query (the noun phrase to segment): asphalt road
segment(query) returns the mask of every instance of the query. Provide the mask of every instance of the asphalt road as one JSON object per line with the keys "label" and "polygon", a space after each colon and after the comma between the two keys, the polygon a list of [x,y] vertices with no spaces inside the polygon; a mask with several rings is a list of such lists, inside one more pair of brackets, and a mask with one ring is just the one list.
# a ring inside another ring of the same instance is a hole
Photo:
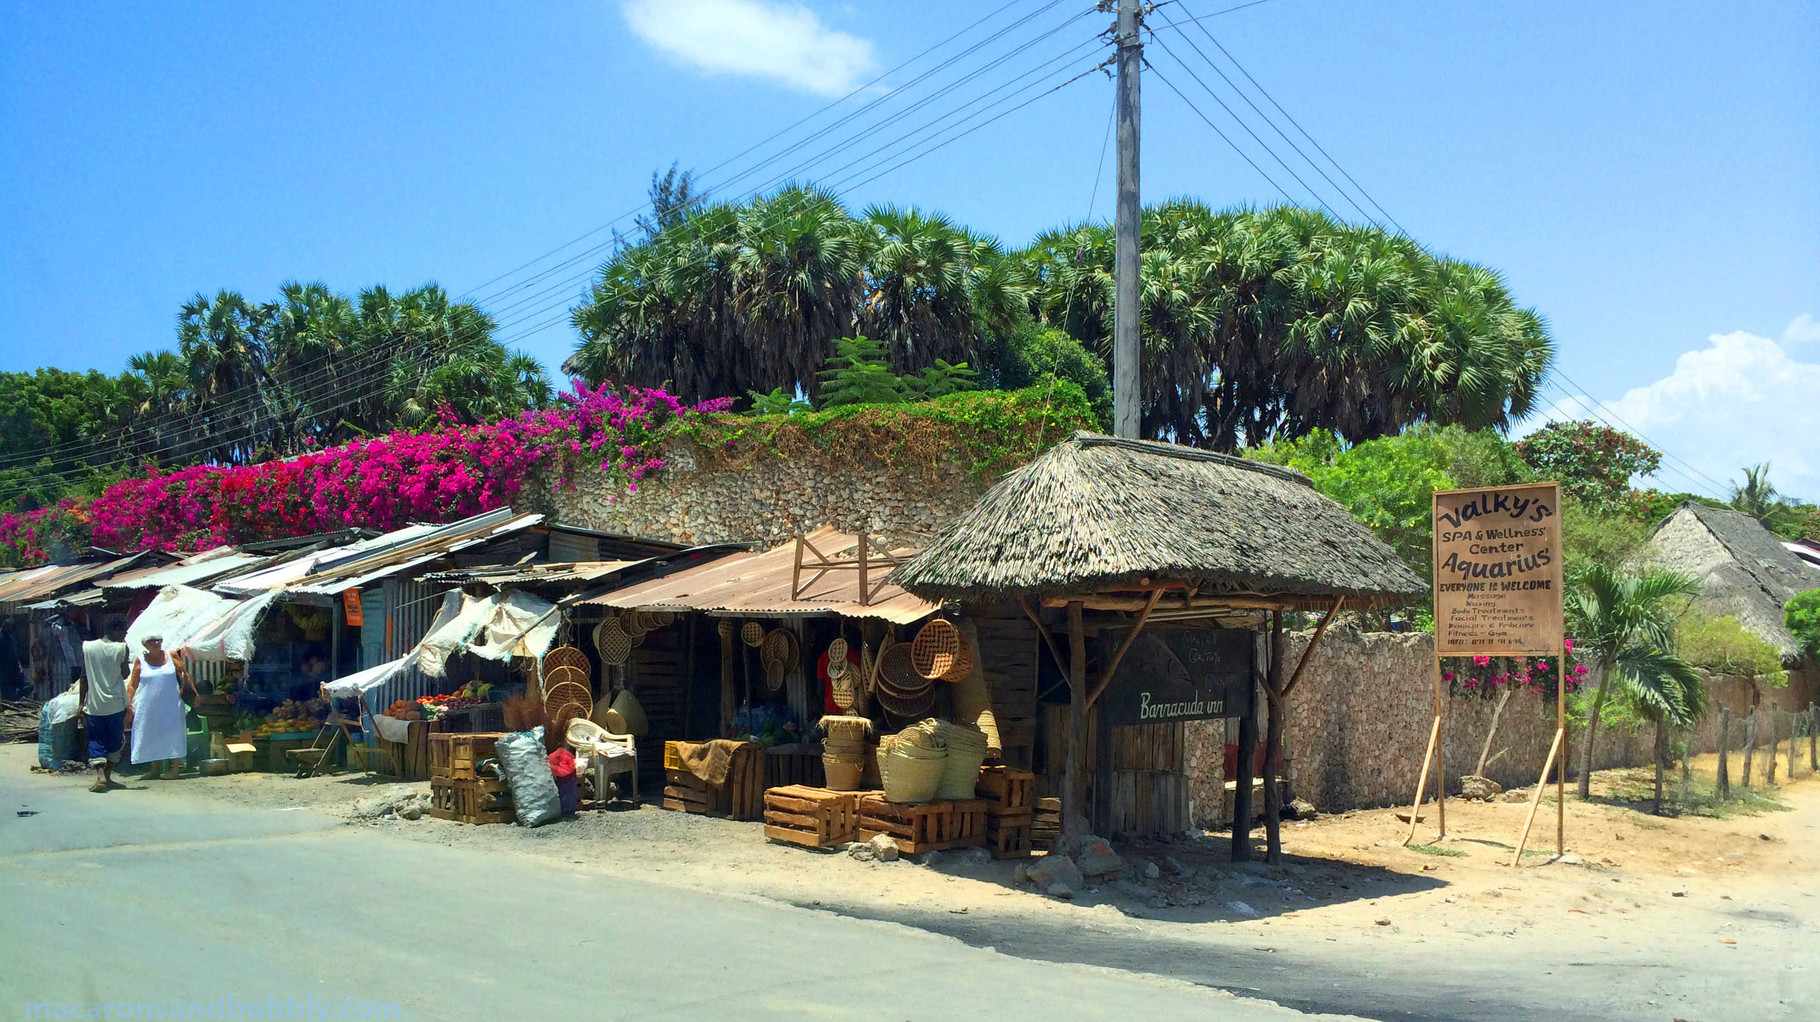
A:
{"label": "asphalt road", "polygon": [[199,1006],[212,1017],[546,1018],[598,1022],[625,1019],[864,1019],[868,1022],[970,1018],[1291,1020],[1317,1016],[1156,975],[1005,955],[908,926],[569,871],[529,856],[501,856],[394,838],[309,811],[222,808],[199,800],[89,794],[78,781],[13,775],[0,779],[0,1018],[85,1017],[57,1007],[98,1004],[106,1017],[177,1017]]}

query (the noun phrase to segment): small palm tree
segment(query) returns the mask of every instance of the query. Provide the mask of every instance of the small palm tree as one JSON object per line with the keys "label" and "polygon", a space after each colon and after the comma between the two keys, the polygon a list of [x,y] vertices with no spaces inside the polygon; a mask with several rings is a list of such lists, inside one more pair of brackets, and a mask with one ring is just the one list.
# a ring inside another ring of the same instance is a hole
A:
{"label": "small palm tree", "polygon": [[1687,730],[1695,726],[1709,703],[1709,690],[1701,671],[1676,654],[1660,650],[1639,650],[1618,676],[1623,698],[1635,711],[1655,724],[1655,770],[1654,813],[1661,814],[1663,801],[1664,768],[1668,757],[1668,737],[1670,729]]}
{"label": "small palm tree", "polygon": [[1788,512],[1788,508],[1781,498],[1781,494],[1768,478],[1770,464],[1766,462],[1742,469],[1745,477],[1743,483],[1734,485],[1729,503],[1733,509],[1751,516],[1767,529],[1775,532],[1775,526]]}
{"label": "small palm tree", "polygon": [[1581,748],[1578,788],[1581,799],[1589,799],[1593,749],[1601,713],[1615,679],[1624,679],[1625,684],[1663,685],[1664,672],[1683,661],[1672,657],[1674,618],[1685,600],[1699,593],[1699,582],[1683,574],[1654,568],[1633,572],[1596,563],[1577,572],[1564,600],[1570,630],[1580,648],[1596,657],[1596,689]]}

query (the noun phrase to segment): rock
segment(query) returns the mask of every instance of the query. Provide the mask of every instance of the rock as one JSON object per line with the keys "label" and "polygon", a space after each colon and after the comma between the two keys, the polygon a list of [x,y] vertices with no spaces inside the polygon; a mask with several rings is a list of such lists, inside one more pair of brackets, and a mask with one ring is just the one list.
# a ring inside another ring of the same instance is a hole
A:
{"label": "rock", "polygon": [[1504,792],[1498,797],[1500,801],[1507,803],[1520,803],[1527,802],[1530,797],[1530,792],[1525,789],[1513,789]]}
{"label": "rock", "polygon": [[1242,916],[1254,918],[1258,916],[1257,910],[1242,901],[1235,900],[1227,903],[1227,907],[1234,912]]}
{"label": "rock", "polygon": [[1104,838],[1092,835],[1086,835],[1081,839],[1080,852],[1076,864],[1082,874],[1089,876],[1100,876],[1114,873],[1124,868],[1125,862],[1113,849],[1110,843]]}
{"label": "rock", "polygon": [[1193,876],[1194,870],[1178,860],[1171,856],[1164,856],[1164,862],[1176,877],[1186,879]]}
{"label": "rock", "polygon": [[1501,786],[1490,779],[1477,775],[1463,775],[1460,780],[1460,797],[1465,799],[1490,801],[1502,792]]}
{"label": "rock", "polygon": [[1028,869],[1027,865],[1023,863],[1019,863],[1014,867],[1013,876],[1014,883],[1020,885],[1029,881]]}
{"label": "rock", "polygon": [[889,862],[897,860],[901,854],[897,845],[888,835],[878,834],[873,837],[869,843],[877,860],[883,862]]}
{"label": "rock", "polygon": [[938,864],[944,867],[982,867],[991,864],[991,853],[984,847],[968,847],[945,852],[932,854],[926,863],[933,866]]}
{"label": "rock", "polygon": [[1286,817],[1292,820],[1312,820],[1318,817],[1318,811],[1313,803],[1300,797],[1291,800],[1286,809]]}
{"label": "rock", "polygon": [[871,844],[862,842],[850,842],[847,847],[848,855],[858,861],[874,861],[877,857],[876,851]]}
{"label": "rock", "polygon": [[1075,893],[1074,888],[1064,883],[1057,882],[1050,885],[1045,889],[1048,896],[1061,900],[1072,900]]}
{"label": "rock", "polygon": [[1061,884],[1073,889],[1083,886],[1083,877],[1081,872],[1072,860],[1065,855],[1051,854],[1028,866],[1025,876],[1035,885],[1046,888],[1052,885]]}
{"label": "rock", "polygon": [[356,800],[352,811],[357,818],[374,819],[399,813],[408,805],[416,804],[421,796],[411,785],[391,785],[376,795]]}
{"label": "rock", "polygon": [[1146,861],[1143,866],[1142,871],[1143,876],[1149,880],[1155,880],[1160,878],[1161,874],[1160,867],[1153,861]]}
{"label": "rock", "polygon": [[400,812],[400,816],[407,821],[417,821],[421,819],[423,812],[422,807],[414,802],[405,806]]}
{"label": "rock", "polygon": [[1379,926],[1388,926],[1392,925],[1392,920],[1388,918],[1380,918],[1375,920],[1375,924]]}
{"label": "rock", "polygon": [[1126,879],[1119,879],[1113,885],[1117,892],[1127,897],[1146,902],[1154,898],[1155,892],[1149,888],[1137,882]]}

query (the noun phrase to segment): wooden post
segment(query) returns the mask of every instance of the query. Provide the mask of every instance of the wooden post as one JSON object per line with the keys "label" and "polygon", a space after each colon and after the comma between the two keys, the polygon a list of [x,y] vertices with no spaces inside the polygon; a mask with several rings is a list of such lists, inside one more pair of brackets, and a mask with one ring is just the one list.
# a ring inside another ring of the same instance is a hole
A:
{"label": "wooden post", "polygon": [[868,532],[862,527],[857,538],[859,593],[859,601],[862,606],[869,605],[869,567]]}
{"label": "wooden post", "polygon": [[1772,787],[1777,783],[1777,758],[1779,740],[1778,719],[1780,712],[1779,708],[1771,706],[1768,712],[1768,747],[1765,766],[1765,784]]}
{"label": "wooden post", "polygon": [[1403,843],[1406,847],[1413,839],[1419,818],[1419,809],[1425,793],[1425,789],[1440,731],[1440,720],[1437,715],[1431,727],[1431,733],[1418,779],[1418,784],[1415,795],[1415,799],[1410,816],[1410,830]]}
{"label": "wooden post", "polygon": [[1238,718],[1237,751],[1234,808],[1230,854],[1231,862],[1251,862],[1252,848],[1250,834],[1253,822],[1252,791],[1257,740],[1255,688],[1259,681],[1254,677],[1252,683],[1255,689],[1250,711]]}
{"label": "wooden post", "polygon": [[[1564,753],[1559,757],[1556,774],[1557,818],[1557,856],[1565,856],[1565,781],[1566,757]],[[1557,693],[1557,743],[1564,750],[1566,741],[1565,734],[1565,674],[1567,658],[1564,650],[1555,673]]]}
{"label": "wooden post", "polygon": [[1810,701],[1808,728],[1810,759],[1810,770],[1820,771],[1820,733],[1820,708]]}
{"label": "wooden post", "polygon": [[1281,863],[1281,837],[1282,793],[1280,784],[1281,768],[1281,750],[1284,727],[1284,708],[1282,664],[1283,652],[1283,629],[1282,610],[1273,610],[1270,638],[1270,655],[1266,675],[1267,707],[1268,712],[1265,749],[1265,821],[1268,863],[1275,865]]}
{"label": "wooden post", "polygon": [[1757,738],[1757,722],[1756,707],[1753,706],[1745,721],[1744,755],[1741,772],[1743,788],[1750,789],[1755,785],[1752,776],[1754,755]]}
{"label": "wooden post", "polygon": [[1446,836],[1445,800],[1446,777],[1445,756],[1446,735],[1445,730],[1446,695],[1442,679],[1441,658],[1438,651],[1434,658],[1434,680],[1436,705],[1437,741],[1435,746],[1437,817],[1437,840]]}
{"label": "wooden post", "polygon": [[1717,756],[1715,790],[1716,798],[1721,801],[1729,799],[1730,795],[1729,764],[1728,765],[1729,743],[1730,710],[1722,704],[1719,708],[1719,719],[1717,739]]}
{"label": "wooden post", "polygon": [[1542,791],[1545,786],[1550,769],[1554,766],[1564,740],[1564,731],[1557,730],[1536,787],[1532,795],[1524,827],[1513,856],[1512,867],[1520,867],[1521,857],[1539,805]]}
{"label": "wooden post", "polygon": [[1087,832],[1088,806],[1087,802],[1086,745],[1087,706],[1085,637],[1082,619],[1083,603],[1079,600],[1070,600],[1066,609],[1070,642],[1070,695],[1066,760],[1064,772],[1063,818],[1058,846],[1066,854],[1078,853],[1079,841]]}
{"label": "wooden post", "polygon": [[1787,714],[1788,733],[1787,764],[1786,775],[1791,784],[1796,778],[1796,755],[1795,751],[1798,716],[1791,712]]}
{"label": "wooden post", "polygon": [[683,726],[685,738],[692,738],[695,733],[691,725],[695,711],[693,694],[696,689],[696,650],[698,615],[689,614],[686,631]]}
{"label": "wooden post", "polygon": [[721,677],[720,720],[719,737],[726,738],[731,736],[732,722],[736,709],[735,685],[733,664],[734,658],[735,629],[730,619],[723,619],[718,624],[721,647],[720,673]]}

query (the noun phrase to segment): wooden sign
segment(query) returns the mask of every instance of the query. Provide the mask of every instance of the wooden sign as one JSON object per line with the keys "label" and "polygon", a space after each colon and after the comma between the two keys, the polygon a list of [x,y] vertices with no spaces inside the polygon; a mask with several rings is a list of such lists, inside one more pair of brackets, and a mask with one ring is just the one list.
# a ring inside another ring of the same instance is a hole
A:
{"label": "wooden sign", "polygon": [[357,588],[352,588],[342,591],[342,596],[347,625],[355,627],[363,626],[364,622],[363,608],[361,601],[361,591]]}
{"label": "wooden sign", "polygon": [[1560,504],[1558,483],[1544,483],[1437,492],[1433,496],[1434,612],[1437,655],[1561,655],[1564,635]]}
{"label": "wooden sign", "polygon": [[1251,631],[1236,629],[1166,629],[1142,631],[1118,667],[1117,676],[1098,702],[1104,721],[1117,726],[1245,716],[1251,712],[1255,672],[1255,636]]}

